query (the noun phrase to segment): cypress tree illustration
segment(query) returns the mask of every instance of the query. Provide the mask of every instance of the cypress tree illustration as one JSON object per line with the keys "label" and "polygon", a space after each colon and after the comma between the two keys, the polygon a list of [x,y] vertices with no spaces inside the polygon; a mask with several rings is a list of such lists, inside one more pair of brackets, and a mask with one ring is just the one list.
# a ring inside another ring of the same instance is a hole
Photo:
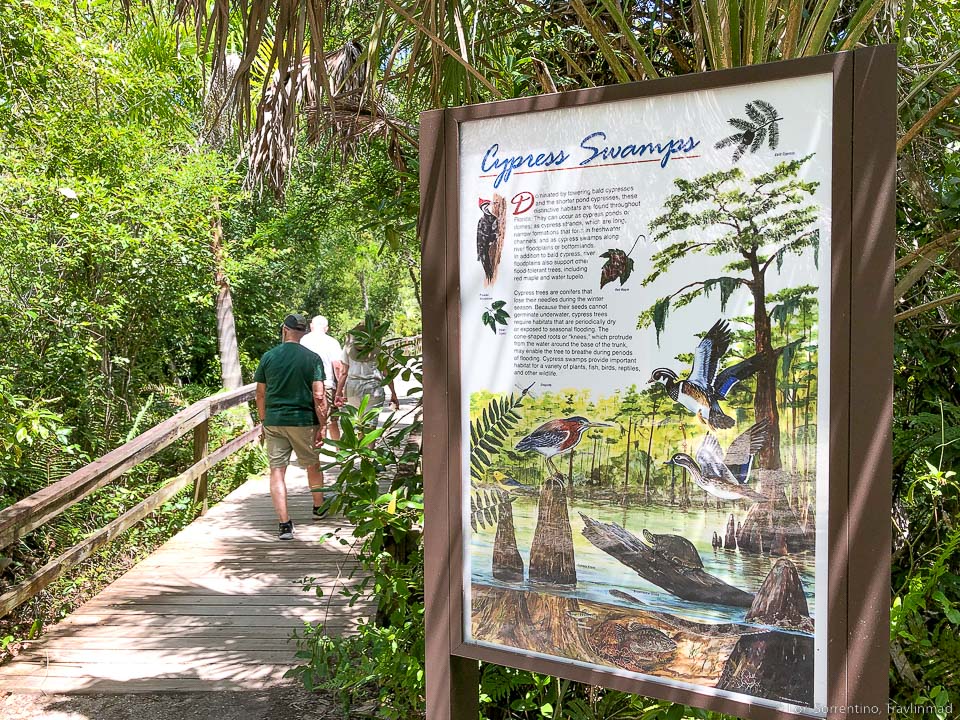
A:
{"label": "cypress tree illustration", "polygon": [[[666,326],[670,309],[682,307],[719,289],[721,313],[735,292],[746,289],[753,299],[753,336],[756,353],[765,359],[757,373],[754,400],[755,422],[767,421],[771,429],[770,441],[759,456],[761,468],[775,470],[781,467],[780,434],[776,378],[777,354],[772,345],[771,319],[767,305],[767,273],[773,268],[779,271],[787,255],[799,255],[813,248],[815,263],[821,234],[817,226],[819,207],[811,201],[819,184],[799,179],[799,172],[812,156],[808,156],[779,164],[770,171],[747,178],[739,168],[711,173],[692,180],[675,179],[677,191],[664,202],[664,214],[653,221],[654,240],[666,244],[675,234],[682,233],[684,238],[668,244],[651,257],[654,269],[642,282],[648,285],[665,273],[678,260],[692,254],[738,254],[740,258],[726,265],[724,275],[694,280],[659,300],[639,315],[638,328],[654,325],[658,341]],[[708,232],[687,233],[691,229]]]}

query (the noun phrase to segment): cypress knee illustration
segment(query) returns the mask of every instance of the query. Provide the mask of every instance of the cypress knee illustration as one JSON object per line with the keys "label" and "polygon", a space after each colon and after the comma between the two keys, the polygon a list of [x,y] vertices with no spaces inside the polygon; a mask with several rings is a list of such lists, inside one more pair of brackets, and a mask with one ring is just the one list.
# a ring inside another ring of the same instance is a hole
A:
{"label": "cypress knee illustration", "polygon": [[501,505],[494,544],[493,553],[493,566],[492,571],[493,577],[504,582],[522,582],[524,571],[523,561],[517,546],[512,508],[512,503],[508,501]]}
{"label": "cypress knee illustration", "polygon": [[736,549],[736,534],[733,515],[732,512],[729,516],[728,522],[726,528],[723,545],[724,549],[731,550]]}
{"label": "cypress knee illustration", "polygon": [[501,471],[493,471],[492,476],[494,483],[472,484],[470,497],[471,507],[470,521],[473,531],[496,524],[496,533],[492,561],[492,573],[494,578],[506,582],[519,582],[523,580],[524,564],[517,546],[512,507],[513,491],[524,486]]}
{"label": "cypress knee illustration", "polygon": [[758,591],[744,621],[785,629],[792,632],[785,633],[774,630],[741,637],[731,653],[717,684],[717,688],[743,692],[746,688],[751,695],[778,700],[813,704],[814,639],[813,634],[814,624],[810,616],[801,580],[794,564],[788,558],[780,558],[770,571]]}
{"label": "cypress knee illustration", "polygon": [[533,582],[554,585],[572,586],[577,583],[574,549],[564,484],[562,476],[558,473],[547,479],[542,488],[540,493],[537,523],[530,550],[529,580]]}

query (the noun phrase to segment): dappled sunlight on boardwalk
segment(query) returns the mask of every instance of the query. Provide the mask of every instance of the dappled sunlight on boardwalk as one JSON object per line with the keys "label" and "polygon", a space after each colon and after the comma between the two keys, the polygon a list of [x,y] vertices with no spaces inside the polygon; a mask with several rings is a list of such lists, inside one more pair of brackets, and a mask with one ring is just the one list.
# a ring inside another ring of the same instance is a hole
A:
{"label": "dappled sunlight on boardwalk", "polygon": [[[28,647],[16,660],[0,668],[0,689],[17,692],[143,692],[259,689],[282,682],[283,673],[295,664],[292,634],[307,622],[323,622],[329,634],[345,634],[374,612],[371,605],[350,606],[340,592],[357,565],[348,547],[336,541],[321,542],[321,535],[344,525],[342,518],[311,521],[311,501],[304,473],[296,468],[288,469],[289,508],[296,527],[294,541],[279,541],[266,477],[250,480],[200,518]],[[304,575],[326,588],[323,597],[301,588]]]}

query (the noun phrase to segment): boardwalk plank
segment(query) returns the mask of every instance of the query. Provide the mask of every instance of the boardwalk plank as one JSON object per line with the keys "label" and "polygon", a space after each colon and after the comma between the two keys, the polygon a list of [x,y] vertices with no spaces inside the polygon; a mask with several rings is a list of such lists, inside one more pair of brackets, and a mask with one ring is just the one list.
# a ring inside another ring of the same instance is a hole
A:
{"label": "boardwalk plank", "polygon": [[[0,689],[7,691],[59,693],[99,692],[178,692],[259,689],[291,681],[282,679],[285,671],[297,664],[293,634],[303,630],[305,622],[322,623],[328,634],[350,633],[376,609],[368,602],[351,607],[340,591],[359,582],[359,568],[351,553],[352,533],[341,517],[310,522],[311,501],[302,470],[291,468],[287,477],[290,511],[296,525],[295,541],[279,542],[266,478],[251,479],[150,556],[25,649],[17,659],[0,668]],[[324,596],[301,589],[303,577],[314,577]],[[324,535],[335,532],[349,542],[345,545]]]}

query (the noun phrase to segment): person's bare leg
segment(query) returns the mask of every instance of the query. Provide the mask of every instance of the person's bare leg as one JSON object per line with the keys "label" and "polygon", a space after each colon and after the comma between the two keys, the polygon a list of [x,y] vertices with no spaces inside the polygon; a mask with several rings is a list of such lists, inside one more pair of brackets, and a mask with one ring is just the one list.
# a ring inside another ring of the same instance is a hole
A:
{"label": "person's bare leg", "polygon": [[327,434],[330,439],[338,442],[341,438],[341,433],[338,422],[335,419],[331,418],[328,423],[327,430]]}
{"label": "person's bare leg", "polygon": [[324,498],[322,491],[324,484],[324,477],[319,463],[306,467],[308,483],[311,490],[311,494],[313,498],[313,507],[316,508],[323,504]]}
{"label": "person's bare leg", "polygon": [[270,489],[271,497],[275,511],[280,522],[284,523],[289,521],[289,516],[287,510],[287,495],[285,481],[286,466],[270,469]]}

